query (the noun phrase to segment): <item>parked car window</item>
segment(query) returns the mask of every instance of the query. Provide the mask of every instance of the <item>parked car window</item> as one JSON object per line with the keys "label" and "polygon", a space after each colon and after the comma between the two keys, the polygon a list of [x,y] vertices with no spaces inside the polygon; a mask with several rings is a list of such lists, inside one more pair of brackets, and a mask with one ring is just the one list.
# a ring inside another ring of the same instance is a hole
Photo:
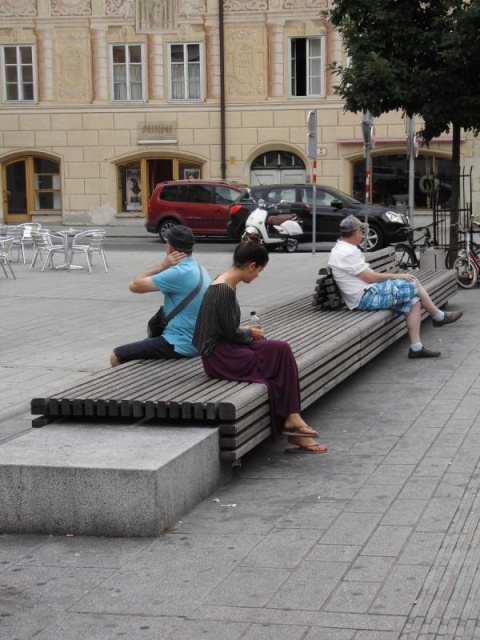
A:
{"label": "parked car window", "polygon": [[[340,201],[359,204],[357,200],[344,193],[341,194],[334,189],[328,191],[321,189],[317,188],[316,195],[316,200],[317,204],[321,203],[323,206],[330,206],[332,202],[340,200]],[[314,204],[313,203],[313,190],[310,188],[305,190],[306,200],[301,201],[306,202],[310,205]]]}
{"label": "parked car window", "polygon": [[[309,195],[307,189],[300,188],[298,191],[299,202],[303,203],[304,204],[308,204],[309,202]],[[309,190],[310,194],[310,199],[311,197],[312,191],[311,189]],[[317,193],[318,195],[318,190]]]}
{"label": "parked car window", "polygon": [[279,190],[271,190],[267,195],[267,200],[277,204],[282,201],[289,203],[296,203],[296,190],[294,186],[290,188],[286,188]]}
{"label": "parked car window", "polygon": [[213,187],[211,186],[196,184],[192,184],[188,186],[188,201],[192,202],[203,203],[213,203]]}
{"label": "parked car window", "polygon": [[161,190],[160,197],[163,200],[175,202],[184,202],[188,200],[188,197],[184,185],[172,185],[170,186],[166,186]]}
{"label": "parked car window", "polygon": [[278,204],[280,202],[281,198],[281,191],[279,190],[271,190],[271,191],[267,193],[266,200],[274,204]]}
{"label": "parked car window", "polygon": [[240,202],[251,202],[253,197],[248,190],[245,190],[241,195],[239,199]]}
{"label": "parked car window", "polygon": [[216,186],[216,204],[230,204],[235,201],[238,197],[238,191],[226,186]]}
{"label": "parked car window", "polygon": [[321,202],[323,206],[329,206],[331,205],[333,201],[338,201],[338,196],[335,194],[329,193],[325,191],[321,190],[317,190],[316,196],[317,198],[317,202]]}

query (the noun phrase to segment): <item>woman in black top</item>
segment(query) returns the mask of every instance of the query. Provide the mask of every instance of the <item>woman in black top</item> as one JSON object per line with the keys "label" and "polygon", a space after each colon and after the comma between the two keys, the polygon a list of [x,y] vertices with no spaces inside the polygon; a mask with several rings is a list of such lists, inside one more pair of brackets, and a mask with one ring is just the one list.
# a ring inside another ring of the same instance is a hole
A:
{"label": "woman in black top", "polygon": [[267,385],[274,412],[283,419],[283,433],[287,433],[289,442],[297,446],[287,451],[323,453],[327,448],[313,440],[319,434],[307,425],[300,414],[300,397],[297,365],[290,347],[286,342],[278,340],[267,340],[261,327],[240,327],[240,309],[236,296],[236,288],[239,283],[251,283],[261,272],[268,262],[269,256],[264,246],[254,237],[236,246],[231,268],[216,278],[204,295],[197,320],[193,341],[201,355],[205,372],[212,377],[229,380],[255,382]]}

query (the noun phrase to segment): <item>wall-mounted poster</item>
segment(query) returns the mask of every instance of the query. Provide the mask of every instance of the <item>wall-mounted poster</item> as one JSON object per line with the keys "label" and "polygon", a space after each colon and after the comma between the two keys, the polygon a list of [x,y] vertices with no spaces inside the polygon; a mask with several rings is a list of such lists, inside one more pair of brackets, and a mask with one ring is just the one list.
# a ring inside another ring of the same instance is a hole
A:
{"label": "wall-mounted poster", "polygon": [[200,177],[200,169],[196,168],[185,168],[183,172],[184,176],[183,174],[184,179],[199,179]]}
{"label": "wall-mounted poster", "polygon": [[142,211],[141,196],[141,186],[140,170],[126,170],[126,211]]}

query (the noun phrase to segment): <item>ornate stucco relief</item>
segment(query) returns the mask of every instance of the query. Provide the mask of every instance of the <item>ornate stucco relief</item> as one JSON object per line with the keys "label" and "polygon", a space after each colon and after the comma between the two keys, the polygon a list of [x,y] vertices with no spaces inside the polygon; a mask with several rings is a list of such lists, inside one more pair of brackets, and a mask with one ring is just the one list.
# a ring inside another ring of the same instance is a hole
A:
{"label": "ornate stucco relief", "polygon": [[268,0],[224,0],[224,10],[233,12],[248,11],[264,11],[268,10]]}
{"label": "ornate stucco relief", "polygon": [[90,40],[86,31],[80,30],[55,32],[56,98],[63,102],[89,102],[91,98],[91,55]]}
{"label": "ornate stucco relief", "polygon": [[126,18],[131,18],[135,16],[135,0],[106,0],[106,14],[110,16],[116,16]]}
{"label": "ornate stucco relief", "polygon": [[138,0],[137,5],[137,31],[141,33],[172,32],[176,30],[179,0]]}
{"label": "ornate stucco relief", "polygon": [[187,15],[198,14],[205,14],[207,10],[207,5],[206,0],[178,0],[178,10],[179,14]]}
{"label": "ornate stucco relief", "polygon": [[0,42],[4,44],[8,43],[21,44],[31,44],[35,43],[36,39],[36,34],[35,30],[27,28],[20,28],[2,29],[0,31]]}
{"label": "ornate stucco relief", "polygon": [[124,26],[110,27],[108,29],[107,36],[109,42],[119,43],[132,41],[132,42],[136,40],[136,33],[133,27],[126,25],[122,25]]}
{"label": "ornate stucco relief", "polygon": [[51,0],[51,12],[52,16],[89,16],[92,14],[91,5],[91,0]]}
{"label": "ornate stucco relief", "polygon": [[[320,9],[327,8],[328,4],[327,0],[224,0],[224,10],[227,12],[255,12],[276,10]],[[179,0],[180,4],[179,12],[188,14],[202,12],[206,9],[197,9],[189,6],[195,4],[195,0]],[[202,0],[197,1],[202,2]]]}
{"label": "ornate stucco relief", "polygon": [[327,8],[327,0],[283,0],[283,7],[285,10],[298,9],[303,9],[305,8],[310,9],[314,9]]}
{"label": "ornate stucco relief", "polygon": [[9,17],[37,16],[36,0],[0,0],[0,16]]}
{"label": "ornate stucco relief", "polygon": [[250,25],[228,25],[225,33],[226,51],[226,91],[229,98],[234,99],[265,99],[267,92],[267,80],[265,71],[266,67],[266,54],[265,33],[263,28]]}

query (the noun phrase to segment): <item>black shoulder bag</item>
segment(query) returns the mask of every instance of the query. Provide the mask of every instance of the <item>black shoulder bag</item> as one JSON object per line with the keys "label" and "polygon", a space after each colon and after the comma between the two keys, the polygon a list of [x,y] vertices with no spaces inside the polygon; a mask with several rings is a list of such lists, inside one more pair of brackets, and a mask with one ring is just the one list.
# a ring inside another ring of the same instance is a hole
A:
{"label": "black shoulder bag", "polygon": [[198,265],[200,273],[199,282],[187,297],[183,300],[167,315],[165,315],[163,305],[159,309],[149,320],[147,326],[147,333],[148,337],[157,337],[161,336],[169,321],[171,320],[187,306],[196,296],[202,287],[203,281],[203,272],[202,267]]}

